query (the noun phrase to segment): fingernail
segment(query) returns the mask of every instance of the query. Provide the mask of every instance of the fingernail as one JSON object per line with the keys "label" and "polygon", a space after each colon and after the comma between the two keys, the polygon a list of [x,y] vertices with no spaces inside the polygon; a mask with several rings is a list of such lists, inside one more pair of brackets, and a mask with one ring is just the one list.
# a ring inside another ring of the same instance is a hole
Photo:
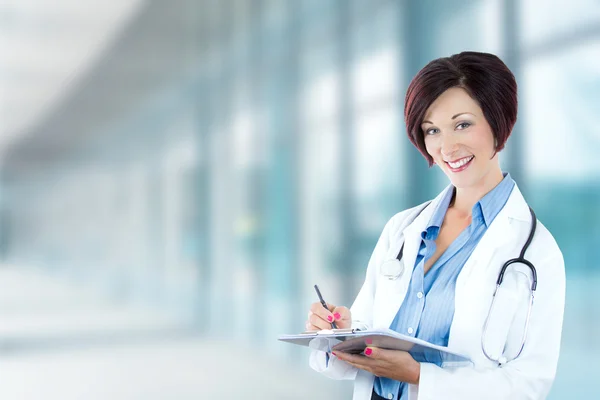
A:
{"label": "fingernail", "polygon": [[333,355],[337,357],[337,354],[334,352],[332,352]]}
{"label": "fingernail", "polygon": [[334,318],[337,320],[339,320],[341,317],[341,315],[337,312],[334,314]]}
{"label": "fingernail", "polygon": [[364,352],[364,353],[366,356],[370,356],[372,353],[372,349],[370,348],[366,348]]}
{"label": "fingernail", "polygon": [[332,322],[333,320],[332,316],[328,316],[327,318],[329,322]]}
{"label": "fingernail", "polygon": [[371,345],[372,343],[372,339],[366,339],[365,342],[366,344]]}

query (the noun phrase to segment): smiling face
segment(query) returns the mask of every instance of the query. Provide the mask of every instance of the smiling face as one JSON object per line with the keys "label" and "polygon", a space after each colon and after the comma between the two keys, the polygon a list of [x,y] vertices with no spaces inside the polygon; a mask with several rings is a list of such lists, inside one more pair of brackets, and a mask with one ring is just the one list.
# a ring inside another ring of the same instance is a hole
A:
{"label": "smiling face", "polygon": [[436,163],[448,177],[453,185],[458,189],[486,187],[497,182],[502,176],[497,153],[494,156],[495,148],[495,139],[491,128],[477,102],[462,88],[455,87],[447,90],[438,97],[428,108],[421,126],[424,136],[426,150]]}

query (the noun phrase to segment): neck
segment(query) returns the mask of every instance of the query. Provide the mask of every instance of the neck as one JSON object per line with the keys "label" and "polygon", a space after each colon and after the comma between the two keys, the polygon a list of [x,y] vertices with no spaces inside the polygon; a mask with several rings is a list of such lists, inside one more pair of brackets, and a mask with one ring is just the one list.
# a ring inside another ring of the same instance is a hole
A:
{"label": "neck", "polygon": [[478,184],[470,187],[462,188],[456,188],[454,197],[450,205],[450,207],[454,209],[461,214],[467,216],[471,216],[473,206],[482,198],[500,183],[504,177],[500,168],[499,167],[485,176]]}

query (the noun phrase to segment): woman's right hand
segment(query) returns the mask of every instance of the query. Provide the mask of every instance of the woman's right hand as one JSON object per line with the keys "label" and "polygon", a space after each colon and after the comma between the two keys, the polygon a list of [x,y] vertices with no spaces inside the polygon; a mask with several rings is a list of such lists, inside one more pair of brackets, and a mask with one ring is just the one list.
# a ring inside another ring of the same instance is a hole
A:
{"label": "woman's right hand", "polygon": [[335,322],[337,328],[341,329],[350,328],[352,320],[351,316],[351,312],[347,307],[337,306],[327,303],[328,309],[325,309],[319,301],[311,304],[308,314],[308,319],[306,322],[306,331],[316,331],[326,329],[332,329],[331,323]]}

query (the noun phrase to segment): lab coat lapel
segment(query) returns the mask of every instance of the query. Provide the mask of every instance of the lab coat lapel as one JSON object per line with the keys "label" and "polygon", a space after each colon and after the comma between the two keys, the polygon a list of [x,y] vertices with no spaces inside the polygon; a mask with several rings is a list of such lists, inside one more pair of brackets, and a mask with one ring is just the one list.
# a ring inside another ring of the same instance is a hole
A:
{"label": "lab coat lapel", "polygon": [[516,233],[510,220],[516,219],[526,221],[530,221],[529,207],[515,183],[515,185],[505,205],[494,220],[463,267],[457,280],[456,292],[460,293],[466,282],[475,270],[485,268],[490,265],[492,259],[499,249],[500,249],[514,237]]}
{"label": "lab coat lapel", "polygon": [[445,190],[443,190],[419,216],[410,224],[404,229],[403,234],[405,239],[404,258],[406,265],[408,271],[412,274],[422,239],[421,234],[426,228],[433,215],[434,212],[443,198],[447,190],[454,190],[452,186],[448,186]]}
{"label": "lab coat lapel", "polygon": [[[386,297],[385,306],[378,318],[376,325],[387,328],[389,327],[397,313],[405,297],[410,283],[421,241],[421,233],[427,226],[435,209],[446,191],[444,190],[406,227],[396,239],[396,246],[391,246],[391,250],[388,254],[388,258],[396,258],[403,243],[404,243],[403,257],[402,258],[405,270],[401,277],[397,280],[393,281],[384,280],[381,285],[386,287]],[[382,287],[377,290],[384,289]]]}
{"label": "lab coat lapel", "polygon": [[519,190],[516,184],[507,202],[492,223],[463,267],[457,279],[455,291],[455,311],[450,333],[448,346],[455,351],[469,355],[475,363],[493,363],[485,358],[480,351],[480,331],[472,328],[476,326],[482,327],[490,305],[492,292],[493,292],[500,267],[516,250],[505,248],[515,238],[523,235],[522,228],[524,224],[515,224],[513,220],[518,220],[530,222],[530,216],[528,206]]}
{"label": "lab coat lapel", "polygon": [[502,215],[500,212],[496,217],[464,265],[457,279],[456,291],[458,293],[465,283],[471,276],[476,269],[489,264],[496,251],[504,245],[510,238],[510,224],[506,214]]}

